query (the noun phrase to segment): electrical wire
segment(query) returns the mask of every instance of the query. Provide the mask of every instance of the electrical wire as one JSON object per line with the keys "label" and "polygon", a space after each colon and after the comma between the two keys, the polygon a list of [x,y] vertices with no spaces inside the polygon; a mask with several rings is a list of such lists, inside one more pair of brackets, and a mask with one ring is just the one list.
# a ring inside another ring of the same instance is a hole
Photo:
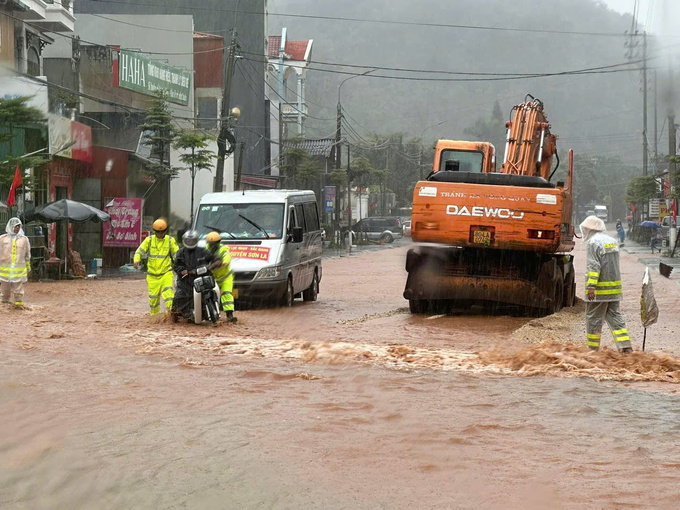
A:
{"label": "electrical wire", "polygon": [[[574,31],[543,29],[535,29],[511,27],[497,27],[481,25],[471,25],[408,21],[348,17],[344,16],[332,16],[274,12],[268,11],[268,16],[307,19],[314,19],[332,21],[381,24],[401,26],[416,26],[430,28],[440,28],[474,30],[541,34],[554,35],[594,36],[603,37],[625,37],[625,34],[613,32]],[[180,10],[220,12],[233,12],[233,10],[210,7],[190,6],[168,6],[167,4],[135,1],[134,3],[118,0],[93,0],[94,3],[106,3],[155,7],[161,7],[165,9],[172,8]],[[263,11],[242,11],[238,13],[263,16]],[[142,25],[138,25],[142,28],[147,28]]]}
{"label": "electrical wire", "polygon": [[[291,104],[286,102],[288,101],[282,96],[279,93],[275,88],[270,85],[266,79],[264,81],[266,87],[267,87],[286,104],[289,104],[293,110],[304,115],[309,118],[312,118],[316,120],[325,121],[331,121],[336,119],[330,118],[322,118],[313,116],[307,113],[306,114]],[[239,59],[242,60],[248,61],[251,66],[257,74],[257,70],[254,65],[255,64],[250,63],[247,59]]]}

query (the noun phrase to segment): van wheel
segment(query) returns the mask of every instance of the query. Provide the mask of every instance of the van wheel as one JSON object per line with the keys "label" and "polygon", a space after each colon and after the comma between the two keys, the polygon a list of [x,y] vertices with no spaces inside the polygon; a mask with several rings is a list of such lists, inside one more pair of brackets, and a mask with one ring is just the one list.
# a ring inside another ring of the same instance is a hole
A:
{"label": "van wheel", "polygon": [[380,240],[386,243],[391,243],[394,241],[394,237],[390,234],[388,233],[382,234]]}
{"label": "van wheel", "polygon": [[287,307],[292,307],[294,302],[294,296],[295,296],[294,292],[292,279],[289,277],[287,280],[287,285],[286,290],[284,294],[282,302],[282,306]]}
{"label": "van wheel", "polygon": [[315,271],[313,278],[313,280],[310,286],[307,290],[303,291],[303,300],[306,301],[312,302],[317,300],[318,292],[318,277]]}

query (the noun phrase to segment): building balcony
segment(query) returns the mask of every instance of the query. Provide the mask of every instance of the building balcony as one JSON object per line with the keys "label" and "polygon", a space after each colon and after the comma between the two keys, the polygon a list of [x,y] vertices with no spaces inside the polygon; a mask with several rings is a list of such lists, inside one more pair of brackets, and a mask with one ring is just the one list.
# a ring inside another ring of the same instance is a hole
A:
{"label": "building balcony", "polygon": [[35,21],[44,20],[46,14],[47,4],[45,0],[11,0],[6,3],[12,7],[16,16],[21,19],[27,21]]}
{"label": "building balcony", "polygon": [[307,117],[308,113],[308,109],[307,105],[303,102],[301,109],[297,103],[283,103],[281,106],[281,113],[284,119],[293,119],[297,120],[299,112],[303,114],[302,115],[303,119]]}
{"label": "building balcony", "polygon": [[[58,32],[73,32],[75,25],[75,19],[73,11],[73,4],[72,0],[45,0],[45,15],[43,19],[36,20],[35,24],[48,30]],[[19,0],[22,2],[32,0]],[[39,2],[42,0],[34,0],[33,1]]]}

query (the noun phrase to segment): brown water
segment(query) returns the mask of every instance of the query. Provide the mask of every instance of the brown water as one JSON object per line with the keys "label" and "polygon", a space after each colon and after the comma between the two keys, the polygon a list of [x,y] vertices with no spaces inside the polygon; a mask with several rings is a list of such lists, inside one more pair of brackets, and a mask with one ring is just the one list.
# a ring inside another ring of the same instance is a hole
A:
{"label": "brown water", "polygon": [[[676,323],[666,314],[649,341],[655,352],[625,357],[613,352],[593,353],[571,342],[583,340],[582,316],[578,308],[540,321],[514,317],[464,316],[412,317],[403,309],[403,252],[389,251],[326,263],[319,304],[298,304],[291,310],[239,312],[239,325],[197,326],[150,320],[145,314],[143,282],[73,282],[29,287],[27,311],[2,310],[4,326],[11,334],[0,339],[0,508],[314,508],[327,509],[420,508],[565,509],[674,508],[680,499],[679,403],[676,385],[657,381],[677,382],[679,365],[671,332]],[[676,282],[654,282],[657,293],[671,290]],[[623,307],[630,314],[636,305],[632,295]],[[661,307],[677,299],[667,293]],[[637,271],[628,260],[623,270]]]}

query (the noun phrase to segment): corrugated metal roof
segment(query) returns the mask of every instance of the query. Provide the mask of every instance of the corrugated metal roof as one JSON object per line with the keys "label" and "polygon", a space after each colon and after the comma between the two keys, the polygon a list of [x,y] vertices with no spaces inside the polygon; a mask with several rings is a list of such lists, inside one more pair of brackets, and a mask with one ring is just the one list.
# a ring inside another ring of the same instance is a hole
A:
{"label": "corrugated metal roof", "polygon": [[292,148],[299,148],[306,149],[310,156],[322,156],[328,158],[330,157],[335,146],[335,139],[329,138],[323,138],[321,139],[308,139],[297,142],[285,142],[283,147]]}
{"label": "corrugated metal roof", "polygon": [[193,35],[194,40],[195,39],[211,39],[222,40],[223,38],[222,36],[206,33],[201,32],[197,32],[195,31]]}

